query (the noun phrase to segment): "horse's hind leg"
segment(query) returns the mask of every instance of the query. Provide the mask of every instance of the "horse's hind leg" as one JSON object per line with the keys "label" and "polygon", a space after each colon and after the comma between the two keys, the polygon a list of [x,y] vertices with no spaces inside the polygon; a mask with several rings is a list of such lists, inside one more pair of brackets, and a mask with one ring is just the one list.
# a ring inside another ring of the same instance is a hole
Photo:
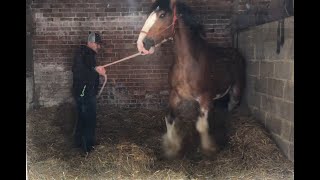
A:
{"label": "horse's hind leg", "polygon": [[172,108],[176,107],[176,106],[180,100],[176,94],[175,93],[171,93],[170,96],[170,103],[169,101],[170,107],[169,112],[165,119],[167,131],[168,132],[163,135],[163,146],[165,153],[165,155],[169,158],[176,156],[179,152],[181,148],[181,144],[182,140],[179,134],[178,133],[175,120],[175,114],[173,114],[173,110]]}
{"label": "horse's hind leg", "polygon": [[240,87],[239,83],[237,83],[233,85],[229,93],[230,101],[229,99],[228,106],[228,111],[231,111],[239,104],[240,100],[241,91],[240,93]]}
{"label": "horse's hind leg", "polygon": [[206,95],[202,96],[201,97],[198,101],[200,105],[200,114],[196,123],[196,128],[200,135],[201,141],[201,146],[204,153],[209,156],[215,154],[218,148],[214,138],[211,137],[209,133],[209,129],[208,114],[210,108],[209,107],[209,97]]}
{"label": "horse's hind leg", "polygon": [[[237,106],[238,106],[241,100],[241,96],[243,93],[243,92],[245,85],[245,59],[241,57],[239,57],[238,62],[238,63],[235,68],[233,76],[235,81],[229,93],[230,100],[228,104],[228,110],[231,111]],[[238,55],[240,56],[242,55]]]}

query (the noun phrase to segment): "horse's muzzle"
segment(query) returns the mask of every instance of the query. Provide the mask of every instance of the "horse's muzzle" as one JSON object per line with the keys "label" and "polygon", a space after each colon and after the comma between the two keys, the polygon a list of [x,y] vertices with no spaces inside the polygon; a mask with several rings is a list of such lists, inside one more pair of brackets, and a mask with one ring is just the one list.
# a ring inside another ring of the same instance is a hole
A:
{"label": "horse's muzzle", "polygon": [[155,44],[154,40],[150,39],[146,37],[146,38],[143,39],[143,45],[145,49],[149,51],[152,46],[155,46]]}

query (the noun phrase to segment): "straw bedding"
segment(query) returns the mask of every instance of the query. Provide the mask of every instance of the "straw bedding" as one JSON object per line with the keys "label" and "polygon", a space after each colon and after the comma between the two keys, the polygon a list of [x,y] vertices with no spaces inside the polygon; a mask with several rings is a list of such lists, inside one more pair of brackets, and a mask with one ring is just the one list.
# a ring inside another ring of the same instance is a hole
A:
{"label": "straw bedding", "polygon": [[215,179],[219,180],[232,179],[294,179],[293,163],[285,158],[267,132],[254,118],[247,114],[234,113],[228,117],[228,135],[229,139],[226,147],[213,159],[209,159],[196,152],[192,156],[180,159],[170,160],[162,157],[161,136],[166,132],[164,118],[166,112],[162,110],[132,109],[126,109],[108,106],[98,108],[96,136],[98,144],[92,153],[86,156],[78,149],[72,148],[72,135],[76,115],[75,110],[71,104],[65,104],[59,106],[34,110],[27,114],[27,157],[28,179],[35,179]]}

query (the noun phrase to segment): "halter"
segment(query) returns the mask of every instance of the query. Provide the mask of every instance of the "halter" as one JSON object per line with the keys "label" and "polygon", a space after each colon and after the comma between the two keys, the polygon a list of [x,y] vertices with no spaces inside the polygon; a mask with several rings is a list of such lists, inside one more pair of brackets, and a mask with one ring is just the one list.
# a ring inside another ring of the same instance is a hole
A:
{"label": "halter", "polygon": [[174,12],[173,17],[173,22],[172,25],[173,23],[172,31],[174,35],[175,33],[175,28],[174,30],[176,22],[178,19],[176,15],[176,6],[175,4],[174,9],[173,14]]}
{"label": "halter", "polygon": [[[173,22],[163,30],[157,33],[153,34],[153,36],[156,35],[157,35],[164,32],[166,30],[172,26],[172,35],[173,33],[172,37],[175,33],[175,28],[176,22],[178,19],[176,15],[176,4],[173,9]],[[140,31],[140,33],[144,33],[148,35],[149,33],[150,32]],[[150,36],[152,37],[152,35]]]}

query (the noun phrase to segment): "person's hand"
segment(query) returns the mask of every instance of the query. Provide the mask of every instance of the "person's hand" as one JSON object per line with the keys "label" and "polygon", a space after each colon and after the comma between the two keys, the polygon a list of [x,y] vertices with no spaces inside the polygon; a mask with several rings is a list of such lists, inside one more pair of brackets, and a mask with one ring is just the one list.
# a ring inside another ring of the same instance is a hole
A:
{"label": "person's hand", "polygon": [[145,50],[147,51],[143,51],[142,50],[141,55],[149,55],[154,53],[155,49],[155,47],[153,46],[148,50],[150,51]]}
{"label": "person's hand", "polygon": [[96,66],[95,70],[100,74],[98,75],[104,76],[106,72],[105,68],[102,66]]}

